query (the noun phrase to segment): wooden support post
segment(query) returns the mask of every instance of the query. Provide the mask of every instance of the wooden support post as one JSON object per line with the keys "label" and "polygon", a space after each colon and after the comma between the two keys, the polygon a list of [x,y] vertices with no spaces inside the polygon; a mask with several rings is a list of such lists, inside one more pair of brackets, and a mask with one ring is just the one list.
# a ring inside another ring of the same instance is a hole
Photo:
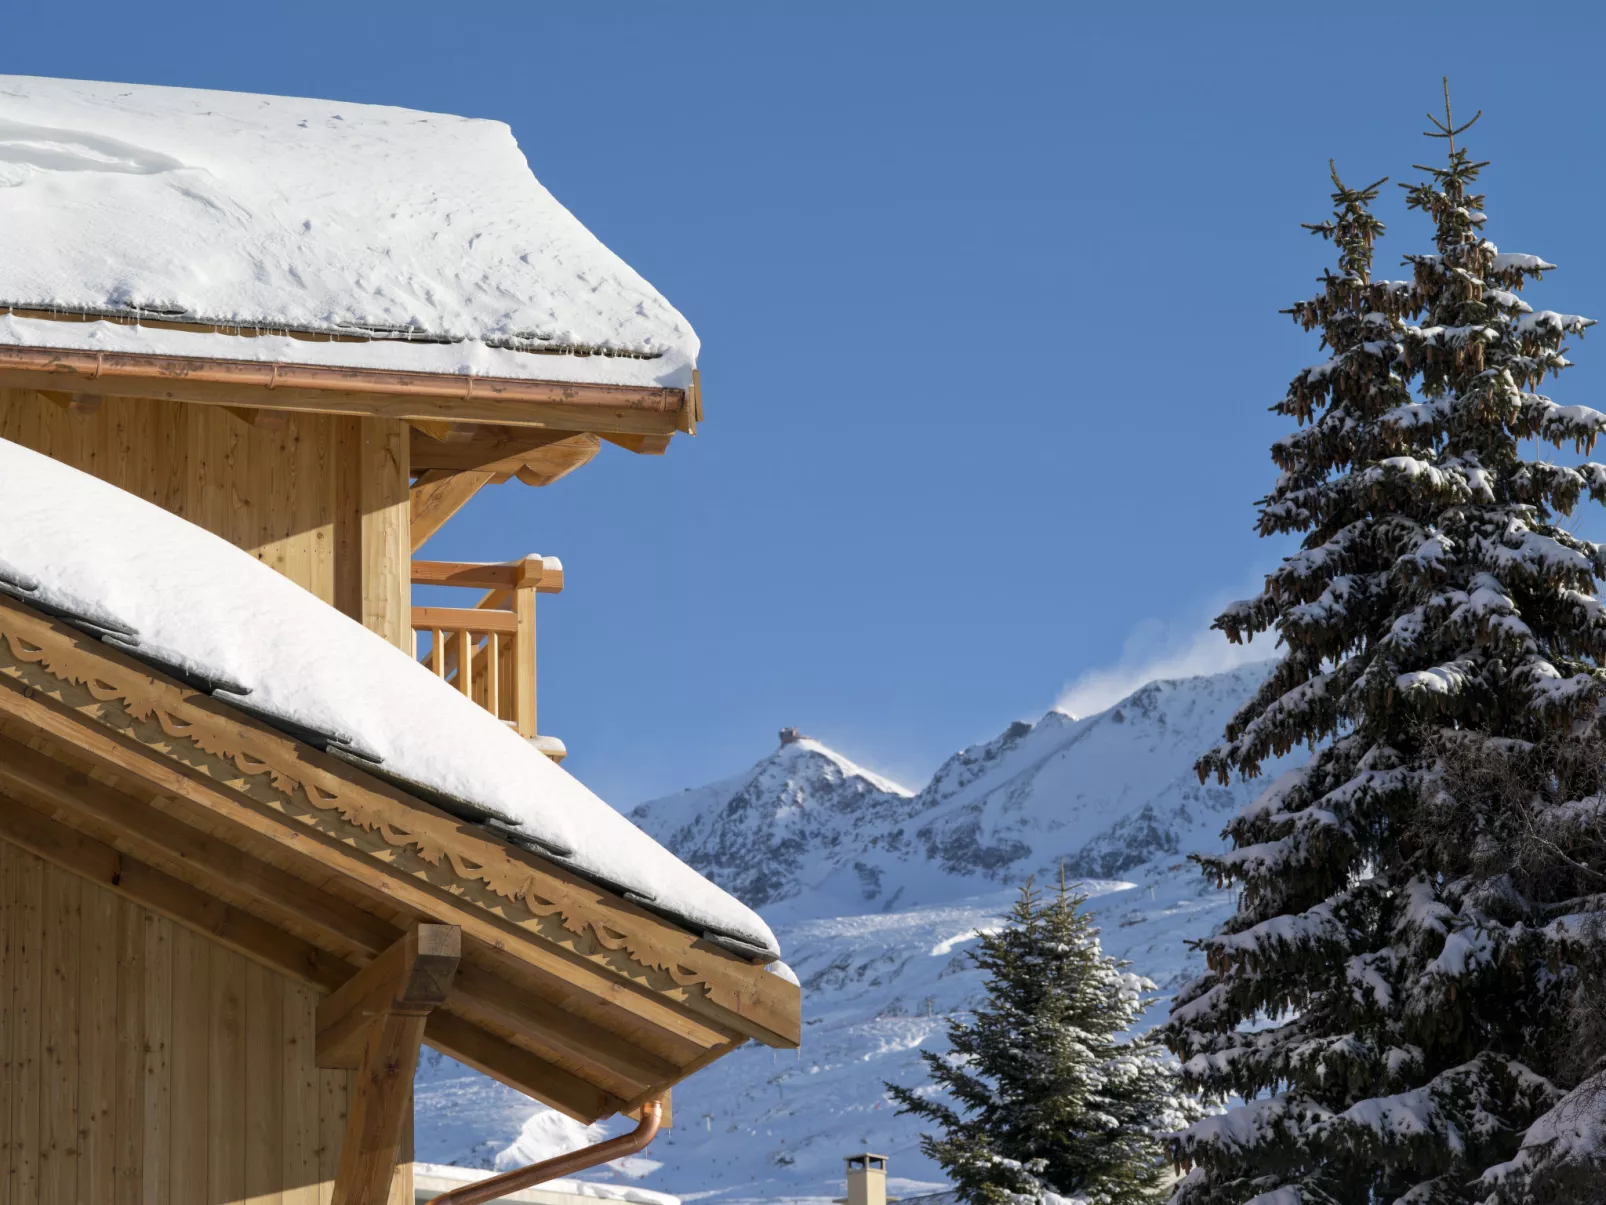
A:
{"label": "wooden support post", "polygon": [[405,651],[410,647],[410,583],[411,545],[409,531],[411,514],[408,425],[398,420],[367,418],[360,420],[361,432],[357,450],[362,623]]}
{"label": "wooden support post", "polygon": [[398,941],[319,1005],[317,1017],[317,1064],[322,1067],[357,1067],[333,1192],[333,1205],[387,1205],[398,1162],[407,1145],[405,1129],[411,1114],[412,1081],[429,1014],[447,998],[461,953],[461,930],[451,925],[416,924]]}
{"label": "wooden support post", "polygon": [[515,635],[514,717],[516,729],[519,735],[528,739],[537,735],[536,705],[536,587],[532,585],[515,587],[513,601],[517,624]]}

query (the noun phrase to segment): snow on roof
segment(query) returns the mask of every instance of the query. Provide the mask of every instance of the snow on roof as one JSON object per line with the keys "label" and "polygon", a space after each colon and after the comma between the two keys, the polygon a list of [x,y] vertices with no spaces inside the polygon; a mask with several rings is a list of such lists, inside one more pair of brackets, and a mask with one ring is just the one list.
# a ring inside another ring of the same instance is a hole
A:
{"label": "snow on roof", "polygon": [[[35,313],[0,321],[0,342],[52,346],[646,386],[685,387],[699,343],[686,320],[638,274],[605,247],[535,179],[507,124],[382,106],[199,90],[0,75],[0,306]],[[355,335],[368,341],[326,342],[49,320],[48,311],[166,320],[194,325]],[[543,354],[565,349],[613,354]]]}
{"label": "snow on roof", "polygon": [[632,894],[690,927],[774,956],[779,949],[771,930],[754,912],[677,859],[501,722],[398,649],[232,544],[119,488],[9,441],[0,444],[0,590],[65,614],[112,645],[162,666],[227,702],[371,766],[428,799],[607,887]]}

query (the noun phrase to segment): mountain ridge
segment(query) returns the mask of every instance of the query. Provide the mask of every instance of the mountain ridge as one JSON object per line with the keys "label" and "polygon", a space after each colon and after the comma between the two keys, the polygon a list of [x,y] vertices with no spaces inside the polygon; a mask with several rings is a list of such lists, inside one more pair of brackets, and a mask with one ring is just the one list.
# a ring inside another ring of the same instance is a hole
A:
{"label": "mountain ridge", "polygon": [[[741,773],[638,805],[629,816],[696,869],[763,910],[804,990],[804,1046],[793,1054],[746,1046],[675,1088],[677,1126],[628,1167],[607,1174],[687,1197],[822,1202],[841,1192],[841,1156],[868,1146],[892,1156],[892,1191],[906,1196],[942,1187],[941,1171],[918,1150],[919,1127],[912,1118],[895,1114],[883,1083],[923,1083],[922,1049],[941,1049],[948,1019],[975,1004],[983,984],[967,953],[977,933],[999,924],[1021,881],[1065,867],[1090,897],[1105,949],[1157,983],[1160,995],[1148,1020],[1163,1012],[1163,999],[1199,970],[1186,940],[1205,934],[1231,914],[1231,896],[1208,885],[1185,855],[1220,846],[1222,824],[1269,780],[1201,785],[1192,766],[1264,678],[1269,662],[1207,676],[1152,681],[1101,712],[1078,718],[1056,709],[957,752],[917,791],[909,791],[808,738],[789,740]],[[419,1079],[420,1157],[437,1162],[520,1162],[587,1140],[581,1127],[501,1095],[438,1055]],[[424,1135],[425,1104],[432,1096],[456,1110],[452,1125]]]}

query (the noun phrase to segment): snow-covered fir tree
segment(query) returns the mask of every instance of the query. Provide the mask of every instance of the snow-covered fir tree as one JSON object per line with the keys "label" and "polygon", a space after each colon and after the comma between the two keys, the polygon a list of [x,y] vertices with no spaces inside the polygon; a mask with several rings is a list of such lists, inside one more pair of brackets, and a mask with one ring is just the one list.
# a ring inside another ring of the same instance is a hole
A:
{"label": "snow-covered fir tree", "polygon": [[1062,878],[1058,891],[1047,899],[1028,882],[1001,930],[980,936],[975,963],[986,972],[987,1000],[971,1017],[949,1023],[950,1053],[923,1055],[941,1097],[927,1088],[888,1087],[901,1109],[936,1122],[942,1133],[923,1137],[922,1149],[949,1173],[962,1199],[975,1205],[1010,1205],[1061,1197],[1093,1205],[1130,1205],[1162,1199],[1171,1169],[1160,1136],[1199,1114],[1180,1092],[1176,1072],[1154,1045],[1120,1037],[1143,1012],[1142,993],[1154,986],[1103,954],[1081,898],[1067,891]]}
{"label": "snow-covered fir tree", "polygon": [[1199,767],[1200,775],[1256,774],[1263,759],[1303,744],[1314,752],[1306,767],[1282,777],[1227,827],[1234,849],[1202,860],[1208,873],[1241,891],[1237,914],[1204,945],[1209,971],[1178,994],[1163,1034],[1200,1092],[1247,1102],[1183,1130],[1173,1148],[1189,1170],[1173,1198],[1179,1205],[1599,1201],[1605,1096],[1592,1090],[1602,1068],[1600,922],[1606,899],[1600,716],[1606,614],[1595,594],[1606,569],[1606,547],[1574,537],[1558,521],[1585,494],[1606,501],[1606,465],[1565,466],[1539,457],[1539,444],[1590,450],[1606,419],[1591,408],[1558,406],[1535,390],[1567,365],[1562,345],[1590,320],[1532,309],[1518,294],[1553,266],[1534,256],[1501,253],[1484,234],[1483,198],[1472,191],[1482,166],[1457,141],[1446,93],[1447,160],[1406,195],[1435,224],[1436,253],[1410,256],[1412,280],[1373,280],[1376,186],[1335,186],[1333,219],[1312,228],[1338,248],[1320,293],[1291,310],[1305,330],[1320,330],[1331,358],[1297,374],[1276,410],[1300,426],[1272,447],[1281,476],[1259,508],[1262,535],[1302,534],[1301,548],[1268,576],[1262,595],[1229,608],[1216,622],[1234,642],[1274,630],[1287,653]]}

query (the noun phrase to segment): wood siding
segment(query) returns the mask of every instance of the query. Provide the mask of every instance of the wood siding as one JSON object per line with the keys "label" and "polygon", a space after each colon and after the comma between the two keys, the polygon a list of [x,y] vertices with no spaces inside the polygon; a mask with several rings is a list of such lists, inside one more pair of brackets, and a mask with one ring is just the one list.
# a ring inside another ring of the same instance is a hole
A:
{"label": "wood siding", "polygon": [[[312,990],[5,842],[0,842],[0,1205],[328,1205],[345,1122],[350,1073],[314,1066],[316,995]],[[401,1170],[391,1200],[411,1204],[411,1166]]]}
{"label": "wood siding", "polygon": [[77,408],[34,391],[0,389],[0,437],[43,453],[148,500],[224,538],[398,644],[409,647],[407,570],[411,557],[407,428],[400,421],[311,414],[275,413],[272,425],[251,422],[252,415],[217,406],[107,396],[95,407]]}

